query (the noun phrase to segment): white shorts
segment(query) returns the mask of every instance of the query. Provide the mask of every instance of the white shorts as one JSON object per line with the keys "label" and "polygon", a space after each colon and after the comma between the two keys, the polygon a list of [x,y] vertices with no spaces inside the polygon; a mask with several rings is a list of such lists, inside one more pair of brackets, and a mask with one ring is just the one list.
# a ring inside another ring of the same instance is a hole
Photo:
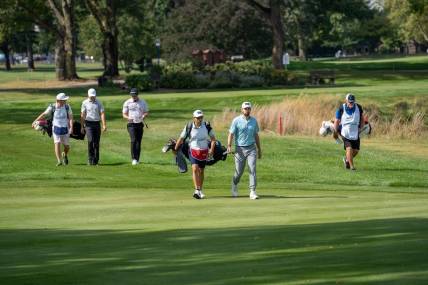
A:
{"label": "white shorts", "polygon": [[57,135],[53,133],[52,132],[52,136],[55,144],[60,143],[68,146],[69,144],[69,139],[70,135],[69,134],[63,135]]}

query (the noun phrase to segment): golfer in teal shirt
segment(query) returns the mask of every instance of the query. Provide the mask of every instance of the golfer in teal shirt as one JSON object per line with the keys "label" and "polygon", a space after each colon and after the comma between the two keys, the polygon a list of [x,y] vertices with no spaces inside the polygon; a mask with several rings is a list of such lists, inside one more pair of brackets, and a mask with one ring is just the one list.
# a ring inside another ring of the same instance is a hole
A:
{"label": "golfer in teal shirt", "polygon": [[244,171],[246,163],[248,163],[249,171],[249,179],[250,199],[254,200],[259,198],[256,192],[256,161],[258,157],[260,159],[262,154],[260,144],[260,139],[258,134],[259,128],[257,121],[254,117],[250,116],[252,106],[250,102],[243,102],[241,108],[242,114],[234,119],[229,130],[228,143],[228,152],[231,152],[233,138],[235,142],[235,172],[232,181],[232,197],[238,197],[238,188],[237,186]]}

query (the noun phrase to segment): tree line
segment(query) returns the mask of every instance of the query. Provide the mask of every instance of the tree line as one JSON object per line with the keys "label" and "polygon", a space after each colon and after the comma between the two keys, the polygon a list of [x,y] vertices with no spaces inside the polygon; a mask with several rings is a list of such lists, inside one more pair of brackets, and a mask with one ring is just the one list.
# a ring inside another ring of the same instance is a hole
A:
{"label": "tree line", "polygon": [[331,54],[334,50],[361,49],[365,52],[390,52],[398,50],[411,41],[426,46],[428,42],[428,0],[213,0],[31,0],[2,0],[0,11],[0,49],[5,55],[6,69],[10,69],[9,55],[14,52],[27,53],[29,69],[34,69],[33,53],[55,53],[56,77],[60,80],[77,80],[76,58],[79,52],[94,56],[102,61],[104,69],[103,76],[119,76],[119,62],[129,71],[135,63],[141,66],[156,55],[155,39],[160,39],[163,58],[173,61],[190,59],[192,49],[219,48],[229,55],[240,54],[252,59],[271,57],[273,67],[282,68],[282,54],[287,50],[303,58]]}

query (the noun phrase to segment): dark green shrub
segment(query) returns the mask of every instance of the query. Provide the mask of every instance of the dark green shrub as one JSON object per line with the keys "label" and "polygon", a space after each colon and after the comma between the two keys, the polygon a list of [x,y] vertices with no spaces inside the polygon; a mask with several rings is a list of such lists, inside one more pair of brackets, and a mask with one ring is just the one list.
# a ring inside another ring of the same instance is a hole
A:
{"label": "dark green shrub", "polygon": [[244,75],[240,77],[240,83],[239,88],[261,87],[265,85],[265,81],[263,77],[256,75]]}
{"label": "dark green shrub", "polygon": [[163,68],[163,70],[164,74],[171,73],[180,73],[178,72],[192,73],[195,71],[193,67],[191,62],[186,62],[188,63],[177,63],[168,65]]}
{"label": "dark green shrub", "polygon": [[240,74],[247,75],[256,75],[265,77],[265,75],[270,73],[273,70],[271,62],[256,60],[254,61],[246,61],[235,63],[233,64],[234,68],[234,71]]}
{"label": "dark green shrub", "polygon": [[164,88],[181,89],[188,89],[199,88],[195,79],[194,75],[190,72],[184,72],[175,71],[171,72],[168,72],[161,77],[160,86]]}
{"label": "dark green shrub", "polygon": [[150,75],[146,72],[139,74],[128,75],[125,80],[125,83],[130,87],[134,87],[145,91],[152,90],[153,86],[153,83]]}
{"label": "dark green shrub", "polygon": [[205,67],[205,65],[203,61],[204,60],[202,60],[198,58],[192,58],[191,60],[192,68],[194,71],[203,72]]}
{"label": "dark green shrub", "polygon": [[210,85],[211,79],[210,81],[210,76],[208,74],[198,73],[194,75],[195,83],[196,81],[197,88],[206,88]]}
{"label": "dark green shrub", "polygon": [[288,71],[287,74],[288,76],[287,85],[296,86],[303,86],[307,84],[308,82],[308,78],[306,75],[302,74],[298,74]]}
{"label": "dark green shrub", "polygon": [[236,77],[236,75],[232,75],[230,72],[224,71],[220,71],[215,74],[215,76],[212,80],[208,88],[215,89],[231,88],[239,86],[239,78]]}
{"label": "dark green shrub", "polygon": [[164,72],[164,67],[162,65],[154,64],[156,65],[152,65],[149,70],[151,76],[155,75],[156,76],[161,76]]}
{"label": "dark green shrub", "polygon": [[273,68],[271,62],[266,60],[256,60],[252,61],[247,61],[236,63],[228,62],[204,67],[200,66],[201,62],[193,61],[185,63],[178,63],[160,67],[158,72],[161,72],[160,87],[178,89],[211,88],[241,88],[258,87],[276,85],[304,85],[303,79],[296,77],[296,75],[286,70],[277,70]]}
{"label": "dark green shrub", "polygon": [[282,70],[272,69],[269,75],[269,78],[267,78],[268,83],[271,85],[287,85],[288,81],[288,72],[284,70]]}

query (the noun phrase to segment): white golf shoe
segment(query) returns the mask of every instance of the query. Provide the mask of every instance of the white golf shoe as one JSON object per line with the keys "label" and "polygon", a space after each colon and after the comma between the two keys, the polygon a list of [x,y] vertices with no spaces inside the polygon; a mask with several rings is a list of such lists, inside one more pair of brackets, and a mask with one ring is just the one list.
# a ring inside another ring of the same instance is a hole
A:
{"label": "white golf shoe", "polygon": [[200,199],[204,199],[206,197],[204,193],[203,193],[201,189],[199,192]]}
{"label": "white golf shoe", "polygon": [[231,191],[232,197],[236,198],[237,196],[238,198],[238,189],[237,185],[236,185],[232,183]]}
{"label": "white golf shoe", "polygon": [[195,199],[201,199],[200,191],[199,190],[195,190],[193,196]]}
{"label": "white golf shoe", "polygon": [[256,192],[257,191],[250,191],[249,199],[250,198],[251,200],[255,200],[260,198],[259,197]]}

